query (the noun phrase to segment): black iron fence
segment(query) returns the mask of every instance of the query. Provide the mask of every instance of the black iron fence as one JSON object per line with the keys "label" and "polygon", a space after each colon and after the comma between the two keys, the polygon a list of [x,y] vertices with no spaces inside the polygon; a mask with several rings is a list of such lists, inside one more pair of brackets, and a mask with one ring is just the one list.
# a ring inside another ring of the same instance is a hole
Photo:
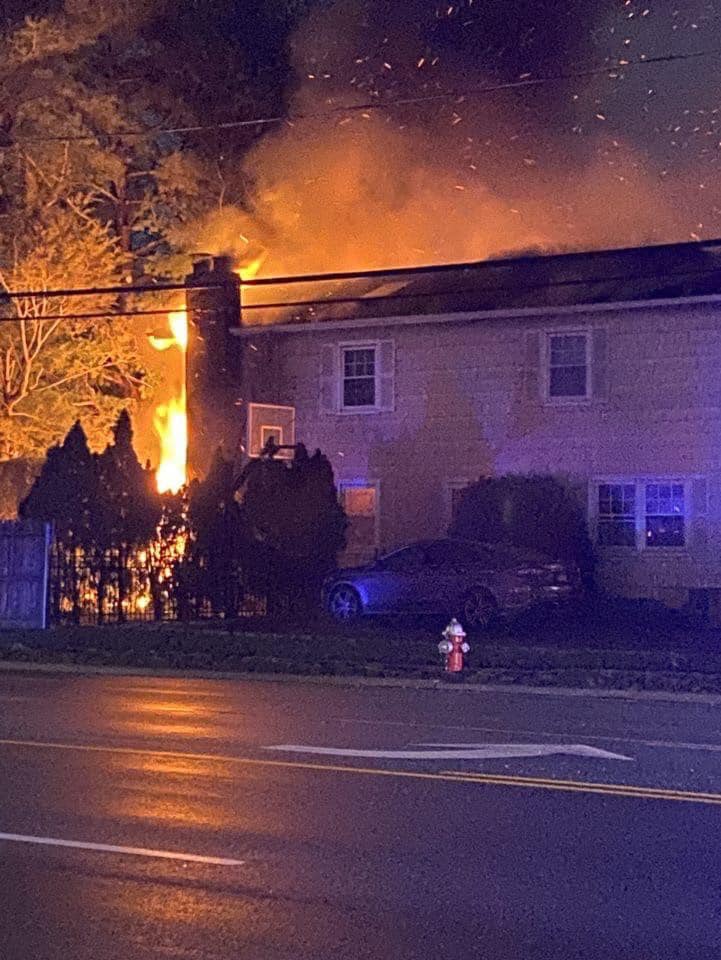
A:
{"label": "black iron fence", "polygon": [[241,566],[229,558],[227,563],[208,563],[208,558],[190,555],[185,537],[179,537],[174,542],[158,541],[130,550],[119,548],[99,550],[57,541],[52,544],[50,563],[50,613],[52,623],[89,625],[106,623],[147,622],[264,616],[270,608],[267,595],[251,586]]}

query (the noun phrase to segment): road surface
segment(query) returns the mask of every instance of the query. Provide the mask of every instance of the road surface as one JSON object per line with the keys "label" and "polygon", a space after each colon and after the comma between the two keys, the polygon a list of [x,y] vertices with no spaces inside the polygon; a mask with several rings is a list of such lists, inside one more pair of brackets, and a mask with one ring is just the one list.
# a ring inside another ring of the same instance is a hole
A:
{"label": "road surface", "polygon": [[0,673],[0,957],[4,960],[231,960],[418,958],[703,960],[721,957],[721,704],[507,692],[446,691],[152,678],[47,676]]}

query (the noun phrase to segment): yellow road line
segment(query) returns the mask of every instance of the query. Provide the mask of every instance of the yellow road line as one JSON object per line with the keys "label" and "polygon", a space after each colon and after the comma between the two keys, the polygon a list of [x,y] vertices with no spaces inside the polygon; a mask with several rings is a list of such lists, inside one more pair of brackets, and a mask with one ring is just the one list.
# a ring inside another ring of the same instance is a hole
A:
{"label": "yellow road line", "polygon": [[617,796],[705,803],[712,804],[721,804],[721,794],[704,792],[677,790],[661,787],[649,787],[641,785],[607,783],[588,781],[559,780],[554,778],[543,778],[443,771],[444,776],[456,778],[464,782],[474,782],[482,784],[556,790],[575,792],[584,792]]}
{"label": "yellow road line", "polygon": [[721,794],[676,790],[668,788],[594,782],[453,771],[430,772],[367,767],[303,761],[240,757],[218,754],[195,753],[141,748],[28,740],[0,739],[0,746],[132,756],[154,757],[164,759],[203,761],[248,766],[306,770],[356,775],[494,786],[581,793],[636,799],[651,799],[721,805]]}
{"label": "yellow road line", "polygon": [[139,747],[128,747],[5,739],[0,739],[0,746],[44,749],[139,756],[148,756],[166,759],[204,761],[241,765],[313,770],[432,780],[453,781],[458,779],[455,774],[437,773],[407,770],[394,770],[382,768],[372,768],[316,762],[283,760],[260,758],[245,758],[228,755],[159,750]]}

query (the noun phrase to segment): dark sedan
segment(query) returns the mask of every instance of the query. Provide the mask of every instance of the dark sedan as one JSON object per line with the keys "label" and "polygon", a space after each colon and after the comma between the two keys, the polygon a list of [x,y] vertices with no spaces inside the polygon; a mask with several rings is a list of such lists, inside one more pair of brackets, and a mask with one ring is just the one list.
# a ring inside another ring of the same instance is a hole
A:
{"label": "dark sedan", "polygon": [[414,543],[387,555],[364,567],[341,571],[326,583],[324,590],[324,605],[328,612],[338,621],[350,621],[365,615],[389,615],[406,613],[455,615],[468,628],[485,629],[499,615],[524,610],[535,604],[569,598],[575,592],[578,577],[562,565],[532,552],[498,544],[484,544],[461,540],[443,539]]}

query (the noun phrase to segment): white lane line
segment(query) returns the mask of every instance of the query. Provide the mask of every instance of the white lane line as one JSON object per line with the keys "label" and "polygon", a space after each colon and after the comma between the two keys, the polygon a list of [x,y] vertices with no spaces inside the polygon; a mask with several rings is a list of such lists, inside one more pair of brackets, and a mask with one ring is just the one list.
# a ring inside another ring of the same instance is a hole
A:
{"label": "white lane line", "polygon": [[358,718],[333,717],[326,722],[330,724],[401,727],[405,730],[427,728],[441,730],[489,733],[517,736],[538,736],[569,739],[580,736],[586,739],[681,750],[713,752],[721,752],[721,743],[688,742],[593,734],[586,731],[579,733],[575,731],[551,731],[520,729],[500,727],[448,724],[441,722],[411,720],[407,721],[377,720]]}
{"label": "white lane line", "polygon": [[24,835],[0,832],[0,841],[69,848],[109,853],[206,864],[224,866],[235,866],[244,865],[245,861],[234,859],[136,847],[125,846]]}
{"label": "white lane line", "polygon": [[581,744],[509,744],[430,744],[425,746],[438,749],[402,749],[398,750],[328,747],[294,744],[272,745],[266,749],[282,752],[365,758],[409,760],[480,760],[510,758],[537,757],[556,755],[567,755],[588,757],[598,759],[629,760],[633,758]]}

